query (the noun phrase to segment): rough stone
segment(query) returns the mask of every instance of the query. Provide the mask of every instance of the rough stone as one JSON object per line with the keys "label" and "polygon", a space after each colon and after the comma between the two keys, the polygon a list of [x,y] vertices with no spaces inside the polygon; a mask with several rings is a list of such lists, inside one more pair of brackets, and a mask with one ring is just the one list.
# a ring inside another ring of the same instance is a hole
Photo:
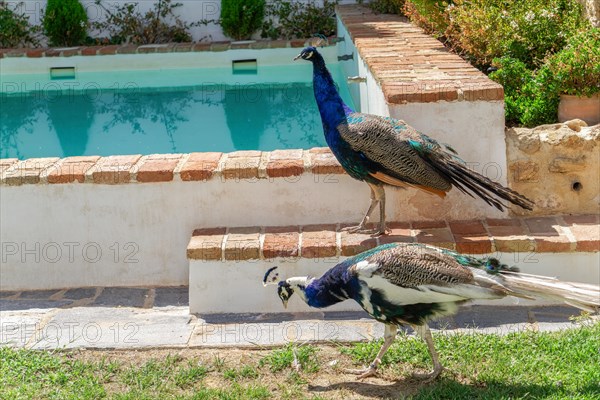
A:
{"label": "rough stone", "polygon": [[143,307],[148,293],[148,289],[132,288],[110,287],[111,288],[104,288],[100,295],[96,299],[94,304],[98,306],[125,307]]}
{"label": "rough stone", "polygon": [[189,323],[190,318],[187,308],[183,307],[175,309],[151,310],[105,307],[97,307],[92,313],[86,308],[77,308],[62,310],[49,320],[41,330],[39,340],[33,345],[33,349],[74,348],[78,347],[107,349],[116,348],[140,348],[164,346],[183,346],[187,344],[193,328]]}
{"label": "rough stone", "polygon": [[507,136],[516,138],[518,149],[527,154],[532,154],[536,152],[540,149],[541,145],[540,139],[538,134],[529,129],[523,128],[512,128],[507,130]]}
{"label": "rough stone", "polygon": [[515,161],[510,164],[509,168],[511,171],[516,182],[539,182],[539,166],[536,162],[530,161]]}
{"label": "rough stone", "polygon": [[564,157],[557,157],[550,163],[548,168],[550,172],[559,173],[566,173],[582,171],[586,169],[586,159],[585,154],[581,156],[576,158]]}
{"label": "rough stone", "polygon": [[[512,206],[511,211],[517,215],[556,215],[570,213],[598,213],[598,194],[600,190],[600,126],[587,127],[580,121],[574,120],[567,122],[540,126],[532,129],[522,128],[507,131],[507,157],[509,168],[509,187],[535,202],[533,211],[524,210]],[[539,149],[534,138],[539,138]]]}
{"label": "rough stone", "polygon": [[155,289],[154,307],[180,306],[187,306],[189,303],[189,288],[186,286],[180,286],[178,287],[160,287]]}

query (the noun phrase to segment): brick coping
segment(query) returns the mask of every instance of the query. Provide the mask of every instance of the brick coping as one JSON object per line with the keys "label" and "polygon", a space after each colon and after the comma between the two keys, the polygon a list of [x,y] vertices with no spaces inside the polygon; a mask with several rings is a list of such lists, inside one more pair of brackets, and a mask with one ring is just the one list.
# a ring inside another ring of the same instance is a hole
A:
{"label": "brick coping", "polygon": [[523,257],[534,257],[534,252],[547,253],[600,252],[600,215],[567,215],[552,217],[477,220],[469,221],[429,221],[406,223],[390,223],[391,234],[378,237],[362,234],[350,234],[341,230],[344,224],[273,227],[219,228],[195,229],[187,248],[187,255],[190,260],[236,261],[281,258],[293,259],[304,258],[325,258],[355,255],[381,244],[393,242],[422,243],[451,249],[466,254],[487,254],[497,252],[523,253]]}
{"label": "brick coping", "polygon": [[[31,58],[54,57],[91,56],[134,54],[201,52],[218,52],[230,50],[249,49],[257,50],[283,48],[302,48],[307,46],[310,39],[274,40],[262,39],[258,40],[238,41],[218,41],[203,43],[178,43],[135,45],[128,44],[119,45],[78,46],[70,47],[26,48],[0,49],[0,58],[26,57]],[[338,42],[337,37],[329,37],[327,46],[333,46]]]}
{"label": "brick coping", "polygon": [[381,87],[387,103],[392,104],[437,102],[442,100],[449,101],[499,101],[504,99],[503,87],[489,78],[457,55],[452,53],[438,40],[424,33],[422,29],[411,24],[406,18],[389,14],[376,14],[366,6],[356,5],[337,5],[336,12],[352,39],[361,57],[367,64],[372,74]]}
{"label": "brick coping", "polygon": [[0,159],[0,185],[17,186],[28,184],[60,184],[73,183],[116,184],[166,182],[177,180],[186,181],[203,181],[219,178],[226,180],[288,178],[297,177],[305,173],[320,174],[346,174],[329,148],[313,148],[308,150],[297,149],[293,150],[255,151],[237,151],[228,153],[212,152],[181,154],[119,155],[103,157],[97,156],[78,156],[59,159],[54,157],[19,160],[15,158]]}

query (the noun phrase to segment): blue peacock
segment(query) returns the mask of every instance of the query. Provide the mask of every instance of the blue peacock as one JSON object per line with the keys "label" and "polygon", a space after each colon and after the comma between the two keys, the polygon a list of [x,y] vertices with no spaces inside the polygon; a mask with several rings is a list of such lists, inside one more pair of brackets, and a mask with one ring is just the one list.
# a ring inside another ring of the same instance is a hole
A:
{"label": "blue peacock", "polygon": [[[343,261],[324,273],[320,278],[308,277],[292,277],[278,282],[278,294],[285,308],[292,294],[296,293],[311,307],[324,308],[348,299],[355,300],[371,317],[385,324],[384,342],[374,361],[365,369],[354,371],[361,379],[375,374],[382,358],[394,339],[399,325],[411,325],[427,344],[433,363],[433,370],[425,374],[412,374],[418,379],[436,379],[442,369],[427,322],[433,318],[455,314],[460,304],[476,299],[497,299],[512,296],[528,299],[539,298],[563,302],[582,309],[594,312],[600,308],[600,286],[558,281],[553,278],[520,273],[514,268],[510,268],[493,258],[476,258],[429,245],[392,243],[379,246]],[[275,283],[280,278],[274,267],[267,271],[263,280],[264,284]]]}
{"label": "blue peacock", "polygon": [[506,206],[500,199],[505,200],[531,211],[533,203],[525,197],[469,169],[450,146],[440,144],[433,139],[409,126],[402,120],[355,112],[343,102],[322,57],[315,47],[306,47],[295,59],[304,59],[313,63],[313,87],[315,97],[320,113],[326,141],[331,150],[341,165],[351,177],[367,183],[371,190],[371,201],[368,209],[360,224],[347,230],[351,232],[370,232],[366,227],[372,212],[379,203],[380,223],[374,234],[386,234],[385,211],[385,195],[384,184],[399,187],[412,187],[443,197],[454,186],[473,197],[477,195],[490,205],[503,211]]}

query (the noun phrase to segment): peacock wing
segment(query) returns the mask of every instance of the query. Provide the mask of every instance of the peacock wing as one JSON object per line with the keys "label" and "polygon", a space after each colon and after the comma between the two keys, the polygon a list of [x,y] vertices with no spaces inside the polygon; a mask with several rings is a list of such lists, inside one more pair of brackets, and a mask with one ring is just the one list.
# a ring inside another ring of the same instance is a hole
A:
{"label": "peacock wing", "polygon": [[342,138],[353,150],[362,154],[369,162],[370,174],[385,183],[401,187],[403,182],[423,189],[428,188],[443,192],[448,191],[451,187],[450,183],[432,167],[427,158],[441,151],[441,146],[434,140],[422,134],[399,120],[367,114],[354,113],[347,116],[347,124],[342,124],[337,127]]}
{"label": "peacock wing", "polygon": [[473,282],[473,275],[471,270],[460,263],[453,257],[429,246],[400,245],[379,252],[364,260],[370,264],[374,264],[380,266],[373,273],[382,277],[397,286],[412,288],[427,285],[446,286]]}

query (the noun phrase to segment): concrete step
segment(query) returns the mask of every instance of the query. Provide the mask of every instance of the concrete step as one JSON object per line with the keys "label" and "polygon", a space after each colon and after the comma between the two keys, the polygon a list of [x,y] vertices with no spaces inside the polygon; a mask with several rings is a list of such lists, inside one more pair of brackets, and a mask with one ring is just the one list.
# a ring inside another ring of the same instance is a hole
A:
{"label": "concrete step", "polygon": [[[206,228],[195,230],[187,248],[189,263],[190,312],[201,314],[226,313],[276,313],[284,311],[272,287],[263,288],[262,279],[266,270],[276,265],[281,267],[280,275],[286,277],[311,275],[318,276],[345,258],[385,243],[394,242],[423,243],[448,248],[467,254],[498,257],[505,263],[518,266],[522,272],[552,276],[565,280],[599,284],[600,280],[600,227],[598,214],[554,217],[399,223],[390,223],[391,234],[377,237],[361,234],[350,234],[341,230],[345,225],[317,225],[274,227]],[[292,298],[289,304],[289,312],[309,311],[308,307],[299,299]],[[336,311],[358,311],[358,306],[352,302],[343,302],[327,310]],[[512,304],[513,300],[504,300],[496,304]]]}

